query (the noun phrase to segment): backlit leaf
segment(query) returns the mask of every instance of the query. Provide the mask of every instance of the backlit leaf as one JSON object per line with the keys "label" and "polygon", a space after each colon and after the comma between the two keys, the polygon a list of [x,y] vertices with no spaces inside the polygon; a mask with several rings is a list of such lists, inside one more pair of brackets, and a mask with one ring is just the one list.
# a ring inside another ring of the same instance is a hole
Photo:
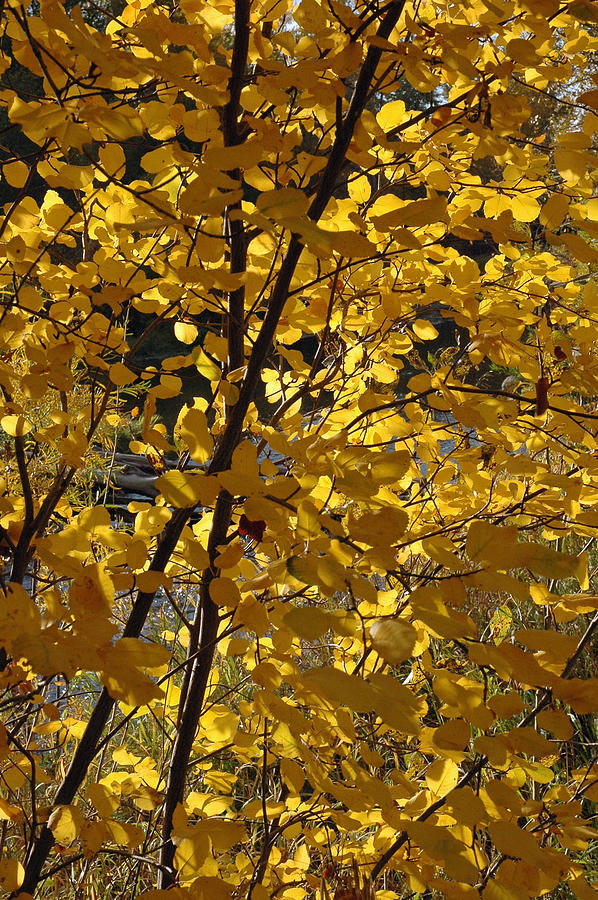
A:
{"label": "backlit leaf", "polygon": [[381,657],[392,664],[399,664],[411,656],[417,637],[417,632],[413,626],[400,619],[384,619],[372,623],[369,630],[372,646]]}
{"label": "backlit leaf", "polygon": [[83,815],[80,809],[71,805],[56,807],[52,812],[48,821],[48,826],[54,836],[55,840],[64,845],[69,845],[75,840],[79,832],[83,822]]}

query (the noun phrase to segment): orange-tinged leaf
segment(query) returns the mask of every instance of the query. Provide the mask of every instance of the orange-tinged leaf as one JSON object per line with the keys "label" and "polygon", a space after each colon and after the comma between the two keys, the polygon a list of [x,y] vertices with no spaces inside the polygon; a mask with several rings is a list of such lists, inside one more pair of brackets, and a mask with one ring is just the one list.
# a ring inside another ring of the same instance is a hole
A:
{"label": "orange-tinged leaf", "polygon": [[549,406],[548,392],[549,386],[549,380],[545,377],[541,377],[536,383],[535,387],[536,389],[536,400],[535,415],[538,416],[543,415],[548,410]]}
{"label": "orange-tinged leaf", "polygon": [[435,110],[431,117],[432,124],[438,129],[449,122],[452,116],[452,108],[447,105],[439,107]]}

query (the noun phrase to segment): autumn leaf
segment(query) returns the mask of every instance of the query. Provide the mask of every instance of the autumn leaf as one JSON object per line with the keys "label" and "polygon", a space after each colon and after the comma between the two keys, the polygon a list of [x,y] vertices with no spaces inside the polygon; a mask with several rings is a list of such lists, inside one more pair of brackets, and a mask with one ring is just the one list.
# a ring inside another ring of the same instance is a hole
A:
{"label": "autumn leaf", "polygon": [[65,878],[104,897],[134,883],[146,900],[324,897],[339,900],[432,893],[455,900],[520,900],[569,894],[593,898],[595,829],[587,810],[598,798],[598,765],[588,756],[598,683],[592,669],[598,590],[593,564],[597,529],[596,363],[598,200],[595,140],[598,99],[596,1],[477,0],[464,4],[265,0],[207,3],[183,0],[175,8],[133,0],[104,15],[92,4],[3,4],[0,53],[3,93],[0,361],[0,544],[1,886],[9,894],[65,893]]}
{"label": "autumn leaf", "polygon": [[266,524],[263,520],[249,520],[246,515],[242,514],[239,521],[238,531],[240,535],[249,537],[258,542],[263,540]]}
{"label": "autumn leaf", "polygon": [[545,377],[541,377],[536,383],[535,390],[536,388],[536,398],[535,415],[538,416],[543,415],[548,410],[549,406],[548,392],[549,388],[549,380]]}

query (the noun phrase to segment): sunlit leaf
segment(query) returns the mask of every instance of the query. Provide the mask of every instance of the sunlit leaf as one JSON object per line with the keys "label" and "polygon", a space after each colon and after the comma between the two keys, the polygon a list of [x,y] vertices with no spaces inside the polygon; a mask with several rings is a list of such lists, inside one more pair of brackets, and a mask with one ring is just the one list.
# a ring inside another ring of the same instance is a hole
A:
{"label": "sunlit leaf", "polygon": [[83,815],[80,809],[71,805],[56,807],[52,812],[48,821],[48,826],[57,841],[64,845],[69,845],[76,839],[83,822]]}

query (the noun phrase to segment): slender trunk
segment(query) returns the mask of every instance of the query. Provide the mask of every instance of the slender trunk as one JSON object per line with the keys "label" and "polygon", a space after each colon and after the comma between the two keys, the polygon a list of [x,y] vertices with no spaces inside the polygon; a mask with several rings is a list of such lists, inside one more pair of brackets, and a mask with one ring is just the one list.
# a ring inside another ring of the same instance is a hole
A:
{"label": "slender trunk", "polygon": [[[175,848],[171,839],[172,819],[177,805],[183,801],[187,770],[193,742],[200,718],[217,639],[218,615],[209,595],[209,586],[218,573],[212,567],[203,574],[199,605],[193,629],[201,632],[192,652],[198,651],[181,699],[178,728],[166,792],[162,835],[163,839],[159,887],[166,888],[174,884],[175,874],[173,865]],[[209,468],[210,473],[220,472],[229,466],[232,453],[240,440],[247,410],[254,397],[259,377],[288,296],[288,292],[303,246],[298,235],[293,234],[279,272],[260,331],[252,350],[237,403],[230,410],[226,429]],[[346,117],[339,127],[321,182],[308,214],[313,221],[319,219],[331,197],[357,122],[365,106],[369,88],[381,55],[380,48],[370,47],[360,73]],[[226,539],[232,507],[228,494],[221,494],[218,499],[209,543],[210,559],[217,546]],[[398,0],[385,15],[378,32],[379,37],[388,38],[401,15],[405,0]],[[229,300],[229,359],[235,358],[238,365],[240,349],[231,342],[231,328],[235,329],[241,314],[237,307],[233,321]],[[239,243],[231,242],[231,263],[240,261],[240,254],[246,252],[243,233],[238,233]],[[236,9],[244,5],[244,0],[237,0]]]}
{"label": "slender trunk", "polygon": [[[173,864],[175,848],[171,839],[173,816],[177,806],[183,800],[188,764],[201,713],[217,642],[219,618],[218,609],[212,601],[208,590],[218,571],[212,567],[204,571],[200,588],[200,595],[193,628],[199,631],[197,645],[199,652],[195,654],[185,692],[181,697],[178,725],[169,768],[164,807],[162,832],[163,842],[160,859],[159,887],[166,888],[174,883],[175,877]],[[214,513],[214,519],[208,548],[211,560],[216,555],[218,545],[224,541],[230,524],[232,508],[232,497],[224,490],[219,496]]]}
{"label": "slender trunk", "polygon": [[[198,614],[200,618],[199,654],[193,663],[171,764],[165,801],[163,858],[167,867],[166,885],[171,884],[174,847],[170,839],[173,812],[183,796],[190,753],[203,702],[217,637],[218,613],[209,596],[209,587],[217,572],[212,567],[203,574]],[[259,334],[252,349],[237,403],[230,410],[226,428],[209,468],[211,475],[229,467],[233,451],[240,441],[246,412],[254,397],[259,377],[287,298],[290,284],[303,248],[300,237],[293,234],[279,272]],[[346,117],[339,125],[334,143],[318,189],[308,214],[314,222],[319,219],[331,197],[357,122],[364,108],[373,77],[382,51],[374,46],[370,46],[360,72]],[[81,785],[96,754],[96,749],[115,702],[104,690],[92,713],[86,729],[55,799],[55,806],[71,803]],[[24,892],[32,894],[39,883],[43,865],[54,843],[52,832],[45,825],[38,837],[32,842],[27,859],[23,885],[12,897]],[[190,516],[192,509],[176,510],[165,530],[151,565],[152,571],[163,571]],[[218,499],[209,546],[214,548],[226,538],[231,516],[231,498],[223,492]],[[138,637],[148,615],[155,593],[138,594],[123,636]],[[243,295],[232,292],[229,301],[229,323],[236,335],[229,345],[229,363],[239,358],[239,301]],[[398,0],[387,11],[378,30],[378,37],[388,38],[400,17],[405,0]],[[237,74],[242,72],[243,44],[246,48],[247,24],[239,29],[239,49],[235,64]],[[244,22],[249,10],[249,0],[236,0],[236,14]],[[243,264],[238,246],[231,256],[236,268]],[[238,114],[239,91],[230,110]],[[245,241],[245,234],[237,232],[239,240]]]}
{"label": "slender trunk", "polygon": [[[87,774],[90,766],[97,752],[97,747],[114,705],[114,699],[103,689],[90,717],[85,730],[74,754],[66,774],[55,796],[53,806],[67,805],[71,803]],[[44,825],[39,835],[31,842],[25,865],[24,881],[20,889],[10,897],[15,897],[22,893],[33,894],[40,880],[42,869],[54,843],[53,833]],[[189,515],[188,510],[178,510],[173,516],[156,551],[151,567],[152,571],[162,572],[172,553]],[[123,632],[123,637],[138,637],[145,623],[156,592],[144,592],[138,594]]]}

